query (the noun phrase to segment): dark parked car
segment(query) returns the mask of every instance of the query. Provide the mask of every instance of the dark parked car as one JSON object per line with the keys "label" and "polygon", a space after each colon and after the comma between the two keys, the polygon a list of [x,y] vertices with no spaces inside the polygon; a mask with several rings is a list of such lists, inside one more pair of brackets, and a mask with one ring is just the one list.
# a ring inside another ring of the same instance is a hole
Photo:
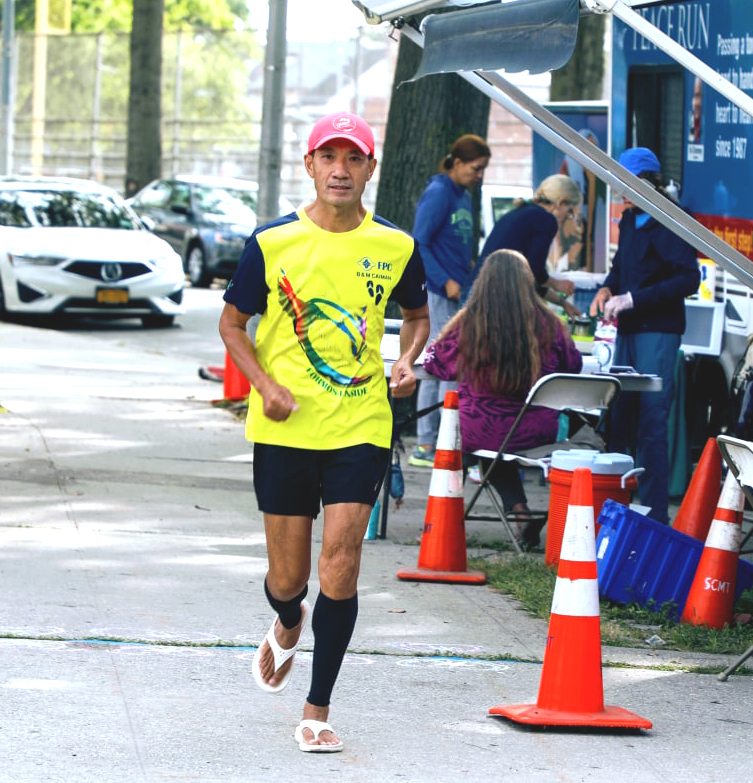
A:
{"label": "dark parked car", "polygon": [[[233,178],[195,175],[180,175],[175,177],[155,180],[138,192],[129,202],[150,230],[171,244],[180,255],[189,279],[194,286],[207,287],[215,277],[229,279],[236,269],[246,240],[257,226],[256,212],[258,195],[258,184],[254,181]],[[279,215],[286,214],[294,210],[293,204],[281,196]]]}

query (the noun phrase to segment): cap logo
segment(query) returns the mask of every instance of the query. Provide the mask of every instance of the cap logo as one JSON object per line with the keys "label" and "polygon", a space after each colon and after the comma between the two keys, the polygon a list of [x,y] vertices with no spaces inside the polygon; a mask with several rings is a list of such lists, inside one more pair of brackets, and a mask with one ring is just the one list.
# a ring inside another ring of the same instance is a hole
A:
{"label": "cap logo", "polygon": [[334,118],[332,123],[334,128],[338,131],[343,132],[352,132],[356,130],[356,122],[351,118],[347,116],[340,116],[335,118]]}

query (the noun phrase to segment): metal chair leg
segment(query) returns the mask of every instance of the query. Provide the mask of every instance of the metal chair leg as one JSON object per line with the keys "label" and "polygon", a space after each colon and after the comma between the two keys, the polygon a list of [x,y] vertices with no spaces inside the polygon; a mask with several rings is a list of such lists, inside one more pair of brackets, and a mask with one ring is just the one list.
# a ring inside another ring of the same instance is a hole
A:
{"label": "metal chair leg", "polygon": [[518,541],[516,533],[504,512],[504,509],[492,490],[487,485],[486,489],[486,493],[494,506],[502,522],[506,529],[512,544],[517,554],[522,554],[523,551]]}
{"label": "metal chair leg", "polygon": [[750,646],[746,652],[733,662],[733,664],[724,671],[718,675],[717,679],[722,682],[726,681],[729,675],[733,673],[736,669],[750,657],[753,655],[753,645]]}

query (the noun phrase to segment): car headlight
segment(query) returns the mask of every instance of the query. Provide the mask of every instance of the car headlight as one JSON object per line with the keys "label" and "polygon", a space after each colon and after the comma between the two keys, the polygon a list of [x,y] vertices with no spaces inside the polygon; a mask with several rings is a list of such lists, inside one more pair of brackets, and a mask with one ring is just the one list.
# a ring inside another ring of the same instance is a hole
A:
{"label": "car headlight", "polygon": [[238,245],[243,244],[246,238],[245,234],[238,233],[232,234],[216,232],[214,236],[214,239],[217,244]]}
{"label": "car headlight", "polygon": [[41,266],[55,266],[63,263],[66,259],[61,257],[42,255],[21,255],[9,253],[8,256],[11,264],[15,266],[24,266],[28,265]]}
{"label": "car headlight", "polygon": [[153,265],[159,268],[168,268],[175,266],[182,269],[182,262],[179,255],[175,253],[171,253],[171,254],[153,257],[150,261]]}

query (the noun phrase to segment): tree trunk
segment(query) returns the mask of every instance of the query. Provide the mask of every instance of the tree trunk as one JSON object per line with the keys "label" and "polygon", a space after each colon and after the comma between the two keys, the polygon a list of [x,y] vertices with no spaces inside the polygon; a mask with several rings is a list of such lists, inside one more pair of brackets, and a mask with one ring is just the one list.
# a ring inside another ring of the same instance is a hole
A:
{"label": "tree trunk", "polygon": [[150,181],[161,176],[161,90],[162,40],[164,9],[164,0],[133,0],[133,20],[130,41],[130,82],[127,125],[127,149],[125,193],[130,194]]}
{"label": "tree trunk", "polygon": [[[491,100],[456,74],[427,76],[415,82],[402,83],[416,72],[421,54],[421,48],[403,36],[400,41],[380,170],[376,206],[376,213],[408,231],[412,230],[416,204],[430,177],[438,172],[439,164],[459,136],[469,132],[486,138]],[[471,193],[475,208],[476,230],[478,233],[480,192],[477,187]]]}
{"label": "tree trunk", "polygon": [[603,98],[605,19],[603,14],[586,15],[580,19],[575,49],[571,58],[565,66],[552,72],[550,95],[551,101],[588,100],[597,100]]}

